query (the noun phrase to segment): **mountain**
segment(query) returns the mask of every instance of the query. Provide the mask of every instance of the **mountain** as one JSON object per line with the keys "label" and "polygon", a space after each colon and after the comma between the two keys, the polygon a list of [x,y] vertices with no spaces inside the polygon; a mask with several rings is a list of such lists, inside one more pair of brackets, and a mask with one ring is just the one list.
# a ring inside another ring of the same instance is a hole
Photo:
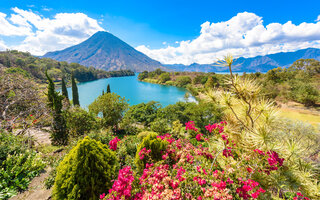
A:
{"label": "mountain", "polygon": [[[299,59],[313,59],[320,60],[320,49],[308,48],[309,49],[304,49],[293,52],[285,52],[267,55],[263,56],[259,56],[248,58],[241,57],[236,60],[234,64],[233,70],[239,72],[266,72],[271,69],[279,67],[288,67],[295,61]],[[165,65],[166,67],[175,71],[185,71],[218,72],[227,72],[228,68],[224,67],[216,66],[216,64],[200,64],[194,63],[190,65],[174,64],[176,65]]]}
{"label": "mountain", "polygon": [[87,67],[92,66],[98,69],[101,69],[109,71],[114,70],[122,70],[127,69],[132,70],[136,72],[146,71],[152,71],[158,68],[165,69],[161,64],[161,63],[150,58],[144,54],[136,50],[132,47],[126,43],[115,36],[107,32],[99,31],[83,42],[79,44],[65,49],[60,51],[50,52],[46,53],[43,57],[48,57],[60,61],[66,61],[70,63],[78,63]]}

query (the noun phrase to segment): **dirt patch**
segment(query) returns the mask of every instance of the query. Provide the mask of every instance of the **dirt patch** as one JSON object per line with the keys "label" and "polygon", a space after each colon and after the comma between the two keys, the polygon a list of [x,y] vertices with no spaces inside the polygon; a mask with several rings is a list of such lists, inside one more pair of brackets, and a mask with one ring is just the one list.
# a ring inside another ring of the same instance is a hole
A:
{"label": "dirt patch", "polygon": [[44,173],[40,174],[40,176],[34,178],[29,185],[28,190],[21,193],[13,197],[9,199],[11,200],[46,200],[51,199],[51,189],[49,190],[45,189],[45,187],[44,183],[46,176],[47,178],[51,170],[51,168],[47,168]]}

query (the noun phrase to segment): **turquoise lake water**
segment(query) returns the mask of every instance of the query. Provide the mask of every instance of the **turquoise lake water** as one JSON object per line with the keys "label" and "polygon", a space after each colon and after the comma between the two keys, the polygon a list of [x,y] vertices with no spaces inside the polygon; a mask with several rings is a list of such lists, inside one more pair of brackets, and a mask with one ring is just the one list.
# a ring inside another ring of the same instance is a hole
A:
{"label": "turquoise lake water", "polygon": [[[130,100],[127,102],[131,105],[140,104],[138,103],[153,101],[157,101],[164,107],[170,104],[173,104],[179,101],[184,101],[184,96],[187,91],[186,89],[172,86],[166,86],[162,85],[143,82],[138,81],[137,77],[138,76],[120,77],[116,77],[104,79],[81,83],[78,84],[79,98],[81,107],[85,108],[89,105],[100,95],[101,95],[103,90],[106,92],[108,83],[110,84],[111,92],[114,92],[128,100]],[[72,93],[71,88],[68,88],[68,94],[70,99],[72,99]],[[190,97],[189,101],[194,101],[194,97]]]}

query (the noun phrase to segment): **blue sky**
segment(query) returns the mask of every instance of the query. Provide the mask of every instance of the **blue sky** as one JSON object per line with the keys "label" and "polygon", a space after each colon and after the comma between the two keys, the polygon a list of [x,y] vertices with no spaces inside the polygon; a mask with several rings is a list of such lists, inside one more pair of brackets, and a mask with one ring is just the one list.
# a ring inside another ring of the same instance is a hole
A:
{"label": "blue sky", "polygon": [[[238,1],[234,0],[224,1],[205,1],[171,0],[153,1],[147,0],[143,1],[105,0],[79,0],[75,1],[61,0],[1,0],[0,9],[0,28],[4,28],[0,34],[0,48],[16,48],[22,50],[27,50],[35,54],[41,54],[50,51],[64,48],[82,41],[98,30],[105,30],[110,32],[147,55],[164,63],[180,63],[189,64],[193,62],[205,63],[212,62],[214,58],[226,53],[225,49],[230,49],[231,53],[238,52],[239,56],[252,56],[283,51],[291,51],[308,47],[318,47],[320,38],[320,24],[317,20],[320,13],[320,0],[306,0],[302,1],[272,0]],[[230,31],[235,33],[240,31],[243,36],[251,35],[239,46],[230,39],[238,36],[230,34],[226,41],[222,33],[228,35]],[[240,30],[244,21],[251,21],[245,30]],[[300,30],[307,28],[311,30],[309,35],[302,34]],[[275,23],[282,26],[275,26],[272,30],[266,27]],[[261,24],[266,30],[255,32]],[[224,30],[220,30],[220,23],[226,23]],[[255,34],[268,35],[261,38],[254,37]],[[9,31],[5,32],[8,23],[12,26]],[[308,23],[306,27],[298,26],[302,23]],[[67,31],[67,35],[58,32],[62,30]],[[16,17],[11,20],[12,15],[21,15]],[[55,25],[51,26],[52,20],[56,21]],[[232,28],[225,28],[230,23]],[[88,28],[87,18],[90,22]],[[291,27],[290,22],[296,27]],[[275,31],[279,35],[274,35]],[[277,48],[273,47],[276,43]]]}

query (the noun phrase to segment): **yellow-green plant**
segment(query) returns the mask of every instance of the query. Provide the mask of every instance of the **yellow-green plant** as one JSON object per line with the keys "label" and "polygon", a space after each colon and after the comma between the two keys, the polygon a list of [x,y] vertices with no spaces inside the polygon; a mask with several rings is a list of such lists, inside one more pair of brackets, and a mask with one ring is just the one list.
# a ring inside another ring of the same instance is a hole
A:
{"label": "yellow-green plant", "polygon": [[117,177],[117,171],[118,161],[115,152],[111,151],[108,146],[86,136],[83,140],[79,141],[77,145],[68,153],[58,167],[53,190],[53,199],[57,200],[68,199],[84,199],[93,200],[98,199],[98,195],[111,188],[112,184],[111,180]]}

